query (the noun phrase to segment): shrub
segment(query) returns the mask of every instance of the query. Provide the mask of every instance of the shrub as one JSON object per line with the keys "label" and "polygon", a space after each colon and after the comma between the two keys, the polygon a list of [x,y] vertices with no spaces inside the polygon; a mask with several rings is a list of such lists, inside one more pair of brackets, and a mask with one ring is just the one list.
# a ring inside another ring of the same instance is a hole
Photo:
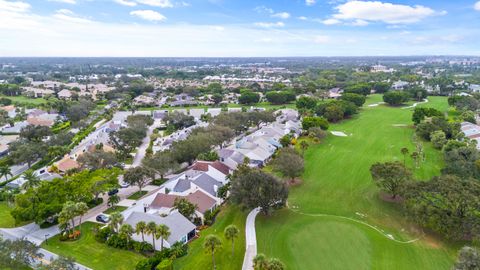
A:
{"label": "shrub", "polygon": [[309,129],[308,130],[308,136],[312,138],[316,138],[316,139],[320,140],[324,138],[328,135],[327,132],[318,127],[313,127]]}
{"label": "shrub", "polygon": [[302,128],[303,130],[307,130],[313,127],[318,127],[324,130],[327,130],[329,126],[329,124],[327,120],[325,118],[321,117],[317,117],[313,116],[314,117],[307,117],[303,118],[302,123]]}
{"label": "shrub", "polygon": [[156,269],[159,270],[173,270],[173,261],[170,259],[165,259],[161,261],[160,264],[157,265]]}
{"label": "shrub", "polygon": [[150,253],[154,251],[153,245],[147,242],[140,242],[134,241],[133,244],[133,249],[137,252],[145,254],[146,253]]}
{"label": "shrub", "polygon": [[344,93],[341,97],[342,100],[349,101],[355,104],[356,106],[361,107],[365,103],[366,99],[364,95],[352,93]]}
{"label": "shrub", "polygon": [[111,235],[114,233],[112,229],[110,227],[106,227],[99,230],[95,233],[95,238],[98,242],[105,243],[110,236]]}
{"label": "shrub", "polygon": [[109,246],[116,248],[125,249],[129,249],[129,244],[127,240],[128,239],[123,238],[116,234],[112,234],[106,241],[105,243]]}
{"label": "shrub", "polygon": [[151,270],[155,267],[150,259],[143,259],[138,262],[135,268],[135,270]]}
{"label": "shrub", "polygon": [[216,215],[219,213],[220,209],[219,207],[218,207],[213,210],[214,211],[208,210],[204,213],[204,224],[209,226],[213,224],[215,220]]}

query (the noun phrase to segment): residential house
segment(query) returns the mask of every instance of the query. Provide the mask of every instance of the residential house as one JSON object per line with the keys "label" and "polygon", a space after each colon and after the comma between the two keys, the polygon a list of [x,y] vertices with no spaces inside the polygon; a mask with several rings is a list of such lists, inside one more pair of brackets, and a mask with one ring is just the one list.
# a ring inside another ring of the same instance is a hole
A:
{"label": "residential house", "polygon": [[[196,235],[196,226],[190,221],[182,215],[177,211],[175,211],[165,216],[157,214],[141,212],[133,212],[129,213],[129,215],[125,217],[124,224],[128,224],[135,228],[136,224],[142,221],[146,223],[153,222],[158,225],[162,224],[167,226],[170,232],[170,236],[166,239],[164,239],[164,247],[169,248],[177,242],[184,244],[193,239]],[[133,234],[132,238],[136,241],[142,241],[142,236],[139,234]],[[155,244],[155,249],[160,250],[161,246],[160,240],[157,240]],[[153,245],[153,239],[150,237],[145,237],[145,241]]]}
{"label": "residential house", "polygon": [[64,89],[60,91],[57,94],[58,98],[62,99],[66,99],[67,100],[71,99],[73,95],[71,91],[66,89]]}

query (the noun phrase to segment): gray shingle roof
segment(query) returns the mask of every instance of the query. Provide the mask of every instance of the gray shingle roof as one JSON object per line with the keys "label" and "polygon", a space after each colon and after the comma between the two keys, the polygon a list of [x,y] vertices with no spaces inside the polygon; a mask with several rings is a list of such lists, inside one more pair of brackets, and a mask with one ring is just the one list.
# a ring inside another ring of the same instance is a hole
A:
{"label": "gray shingle roof", "polygon": [[176,211],[165,217],[162,217],[158,215],[151,214],[140,212],[132,212],[124,222],[128,224],[135,228],[135,226],[138,222],[143,221],[147,223],[153,221],[158,225],[160,224],[164,224],[169,227],[171,234],[167,241],[171,245],[181,240],[181,238],[196,228],[196,226],[186,218],[178,212]]}
{"label": "gray shingle roof", "polygon": [[189,190],[191,186],[191,181],[187,179],[179,179],[177,183],[173,189],[174,192],[183,192]]}
{"label": "gray shingle roof", "polygon": [[224,185],[220,182],[211,177],[207,174],[202,174],[193,181],[193,183],[203,189],[203,190],[216,197],[217,195],[214,186],[218,186],[216,187],[219,188]]}

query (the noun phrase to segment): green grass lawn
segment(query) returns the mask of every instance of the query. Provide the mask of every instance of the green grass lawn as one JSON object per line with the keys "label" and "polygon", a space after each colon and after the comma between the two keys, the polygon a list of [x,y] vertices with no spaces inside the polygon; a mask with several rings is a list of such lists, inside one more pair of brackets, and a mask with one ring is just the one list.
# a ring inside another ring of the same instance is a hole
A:
{"label": "green grass lawn", "polygon": [[121,270],[133,270],[138,261],[145,257],[133,252],[110,247],[105,244],[96,241],[92,230],[97,224],[89,222],[82,224],[82,235],[79,240],[72,242],[61,242],[58,235],[48,240],[48,244],[44,242],[41,247],[46,249],[54,253],[64,256],[70,256],[80,263],[95,270],[108,270],[112,269]]}
{"label": "green grass lawn", "polygon": [[[241,269],[245,250],[245,224],[247,212],[245,213],[235,206],[228,205],[223,207],[223,208],[219,214],[214,225],[200,232],[200,237],[192,241],[189,245],[188,255],[176,260],[174,269],[212,269],[211,255],[207,254],[203,248],[203,242],[205,237],[210,234],[215,234],[222,238],[223,247],[215,256],[217,265],[217,269],[228,270],[236,270]],[[234,257],[231,256],[231,242],[228,242],[224,237],[224,229],[231,224],[236,225],[240,231],[239,238],[237,238],[235,244]]]}
{"label": "green grass lawn", "polygon": [[[424,236],[417,227],[403,216],[398,205],[382,201],[371,179],[369,168],[374,162],[395,161],[404,161],[399,149],[406,146],[411,152],[415,150],[412,141],[413,130],[411,118],[413,109],[395,108],[381,105],[376,107],[365,106],[356,118],[331,125],[329,130],[345,132],[349,137],[337,137],[330,134],[321,144],[313,145],[305,152],[305,172],[303,176],[303,184],[290,190],[289,206],[300,212],[310,214],[327,214],[333,216],[310,216],[297,213],[287,209],[279,211],[271,217],[258,216],[256,225],[257,231],[258,250],[270,256],[277,257],[286,263],[289,269],[450,269],[456,252],[452,245],[430,235]],[[426,159],[414,173],[417,178],[424,180],[439,174],[443,164],[442,154],[428,143],[424,143]],[[443,111],[448,109],[447,98],[431,97],[429,103],[420,106],[434,107]],[[417,242],[407,244],[395,242],[384,235],[391,234],[396,240],[405,241],[420,238]],[[380,95],[372,95],[366,104],[371,104],[383,101]],[[363,223],[370,224],[385,232],[379,232]],[[365,223],[356,222],[335,216],[348,217]],[[412,158],[407,158],[407,167],[412,167]]]}
{"label": "green grass lawn", "polygon": [[11,216],[10,212],[12,209],[8,204],[8,203],[3,201],[1,202],[0,203],[0,228],[8,228],[15,227],[15,221],[13,217]]}
{"label": "green grass lawn", "polygon": [[102,213],[108,214],[111,214],[115,212],[121,212],[127,209],[129,207],[121,206],[114,206],[107,209],[107,210]]}
{"label": "green grass lawn", "polygon": [[7,98],[12,100],[13,103],[17,102],[20,103],[25,104],[38,105],[43,104],[47,102],[47,100],[42,98],[31,98],[24,96],[4,96],[2,95],[1,97]]}
{"label": "green grass lawn", "polygon": [[138,191],[128,197],[127,199],[133,200],[137,200],[144,196],[144,195],[148,193],[147,191]]}

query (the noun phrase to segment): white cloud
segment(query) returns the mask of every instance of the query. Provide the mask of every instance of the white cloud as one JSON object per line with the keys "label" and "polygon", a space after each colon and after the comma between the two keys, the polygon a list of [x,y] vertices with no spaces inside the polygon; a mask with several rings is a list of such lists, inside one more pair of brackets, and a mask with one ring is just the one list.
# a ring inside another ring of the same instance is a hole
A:
{"label": "white cloud", "polygon": [[47,0],[51,2],[56,2],[70,4],[76,4],[76,0]]}
{"label": "white cloud", "polygon": [[88,19],[81,17],[77,15],[72,11],[67,9],[58,9],[53,16],[55,18],[63,21],[68,22],[79,24],[91,23],[92,21]]}
{"label": "white cloud", "polygon": [[225,29],[225,27],[221,26],[211,26],[211,30],[212,29],[216,31],[224,31]]}
{"label": "white cloud", "polygon": [[370,23],[369,22],[364,20],[358,19],[351,23],[351,25],[356,26],[366,26]]}
{"label": "white cloud", "polygon": [[321,35],[314,37],[314,43],[319,44],[325,44],[330,42],[331,40],[332,39],[328,36],[324,35]]}
{"label": "white cloud", "polygon": [[174,6],[170,0],[137,0],[137,2],[142,4],[156,7],[165,8],[171,8]]}
{"label": "white cloud", "polygon": [[315,5],[316,1],[317,0],[306,0],[305,3],[308,7],[309,6]]}
{"label": "white cloud", "polygon": [[17,12],[24,12],[28,11],[31,7],[28,3],[20,1],[12,2],[8,1],[0,0],[0,11]]}
{"label": "white cloud", "polygon": [[266,13],[273,14],[274,12],[274,10],[270,8],[268,8],[264,6],[258,6],[254,8],[254,11],[258,13]]}
{"label": "white cloud", "polygon": [[308,18],[304,16],[297,17],[299,18],[297,19],[301,20],[305,21],[309,19]]}
{"label": "white cloud", "polygon": [[320,22],[326,25],[333,25],[340,24],[341,22],[340,20],[331,18],[329,19],[327,19]]}
{"label": "white cloud", "polygon": [[479,1],[475,3],[474,8],[475,10],[480,11],[480,1]]}
{"label": "white cloud", "polygon": [[287,12],[281,12],[273,14],[272,13],[271,17],[283,19],[287,19],[290,18],[290,14]]}
{"label": "white cloud", "polygon": [[443,12],[437,12],[432,9],[431,8],[419,5],[411,6],[398,4],[386,3],[378,1],[363,1],[353,0],[340,5],[335,8],[339,13],[333,15],[333,18],[340,20],[357,20],[381,22],[389,24],[406,24],[418,22],[430,16],[446,14]]}
{"label": "white cloud", "polygon": [[121,5],[128,6],[132,7],[137,5],[137,3],[132,1],[124,0],[113,0],[114,2],[119,4]]}
{"label": "white cloud", "polygon": [[253,25],[264,28],[272,28],[283,27],[286,25],[282,22],[277,22],[273,23],[267,22],[258,22]]}
{"label": "white cloud", "polygon": [[155,11],[151,10],[136,10],[131,12],[130,11],[130,15],[139,17],[139,18],[150,21],[165,21],[167,18],[163,15]]}

